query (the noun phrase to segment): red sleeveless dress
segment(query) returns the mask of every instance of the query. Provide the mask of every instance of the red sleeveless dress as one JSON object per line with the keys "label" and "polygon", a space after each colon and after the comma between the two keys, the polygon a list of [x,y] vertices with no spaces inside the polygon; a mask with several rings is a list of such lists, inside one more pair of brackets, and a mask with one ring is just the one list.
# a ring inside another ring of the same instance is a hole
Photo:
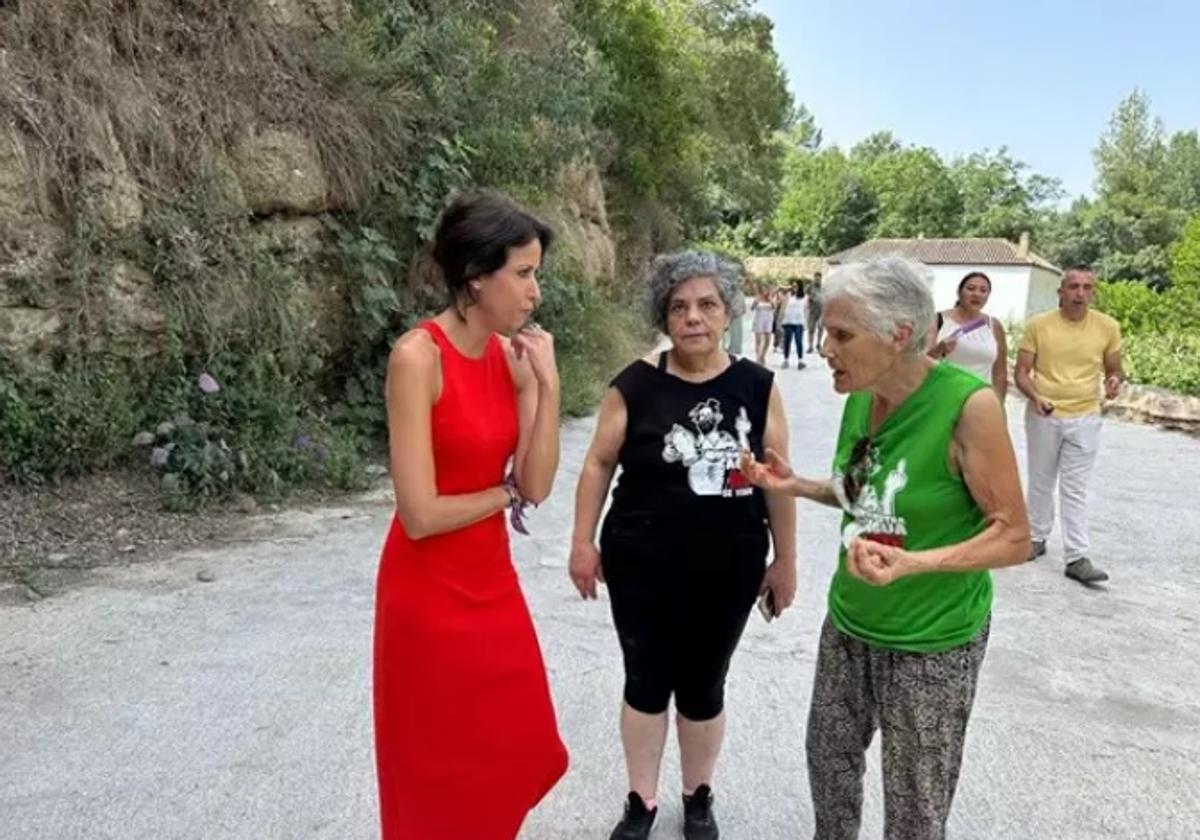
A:
{"label": "red sleeveless dress", "polygon": [[[559,737],[538,639],[511,560],[505,514],[499,513],[473,525],[420,540],[410,540],[398,518],[394,518],[382,554],[377,585],[374,648],[374,711],[383,840],[514,840],[527,813],[566,771],[567,753]],[[442,392],[432,411],[432,435],[438,493],[464,494],[499,485],[518,441],[518,414],[514,383],[499,338],[492,336],[482,359],[467,358],[452,345],[436,322],[422,323],[441,350]]]}

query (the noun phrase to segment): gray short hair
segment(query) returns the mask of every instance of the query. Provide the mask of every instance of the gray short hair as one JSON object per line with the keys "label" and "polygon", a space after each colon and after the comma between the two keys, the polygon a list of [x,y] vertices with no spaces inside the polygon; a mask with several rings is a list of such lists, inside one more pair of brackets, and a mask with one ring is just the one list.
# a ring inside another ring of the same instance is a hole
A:
{"label": "gray short hair", "polygon": [[648,319],[659,330],[667,332],[667,311],[673,291],[681,284],[696,277],[707,277],[712,279],[731,319],[741,317],[744,311],[744,296],[742,290],[742,265],[715,252],[690,250],[657,256],[652,262],[647,273],[647,284],[644,303]]}
{"label": "gray short hair", "polygon": [[931,289],[931,279],[928,269],[922,264],[897,256],[888,256],[867,261],[836,266],[822,281],[823,307],[827,312],[831,301],[844,297],[857,303],[860,315],[859,321],[868,330],[883,339],[891,339],[899,327],[908,324],[914,333],[905,350],[914,356],[924,352],[928,335],[936,315]]}

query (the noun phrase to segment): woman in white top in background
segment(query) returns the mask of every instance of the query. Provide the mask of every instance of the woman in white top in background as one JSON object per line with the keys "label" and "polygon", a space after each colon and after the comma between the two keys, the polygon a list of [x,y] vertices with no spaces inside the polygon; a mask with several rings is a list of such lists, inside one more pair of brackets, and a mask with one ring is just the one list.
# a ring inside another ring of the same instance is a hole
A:
{"label": "woman in white top in background", "polygon": [[766,366],[766,357],[771,348],[774,330],[774,305],[769,291],[765,283],[760,283],[751,307],[752,329],[754,335],[756,359],[759,365]]}
{"label": "woman in white top in background", "polygon": [[783,332],[783,349],[784,357],[783,368],[789,368],[792,343],[795,343],[797,354],[797,370],[806,367],[803,360],[804,348],[804,328],[807,312],[803,289],[798,280],[793,280],[786,293],[780,320]]}
{"label": "woman in white top in background", "polygon": [[1003,405],[1008,387],[1006,334],[1002,325],[995,319],[982,313],[991,293],[991,281],[985,273],[976,271],[967,274],[959,284],[957,305],[952,308],[938,313],[936,342],[930,354],[934,358],[941,359],[974,373],[992,384]]}

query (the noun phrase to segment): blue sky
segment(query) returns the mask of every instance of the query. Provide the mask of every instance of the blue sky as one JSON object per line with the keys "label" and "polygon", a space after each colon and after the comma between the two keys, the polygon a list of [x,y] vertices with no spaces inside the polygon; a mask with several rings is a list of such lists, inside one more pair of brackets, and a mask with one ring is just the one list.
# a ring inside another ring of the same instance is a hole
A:
{"label": "blue sky", "polygon": [[1003,146],[1035,171],[1061,179],[1070,197],[1093,192],[1094,167],[1091,153],[1118,102],[1136,87],[1147,93],[1167,132],[1200,127],[1200,2],[1180,0],[1095,1],[1087,4],[1060,0],[989,2],[974,0],[846,0],[759,0],[758,8],[775,22],[775,45],[785,65],[794,97],[813,112],[828,144],[848,147],[875,130],[891,130],[904,143],[933,147],[946,159],[962,153]]}

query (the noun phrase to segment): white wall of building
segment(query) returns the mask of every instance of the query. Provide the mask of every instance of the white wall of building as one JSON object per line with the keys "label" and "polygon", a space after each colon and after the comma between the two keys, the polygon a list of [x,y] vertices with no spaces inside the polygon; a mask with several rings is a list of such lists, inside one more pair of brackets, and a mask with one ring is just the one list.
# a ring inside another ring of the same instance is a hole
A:
{"label": "white wall of building", "polygon": [[1057,272],[1041,267],[1033,267],[1029,299],[1028,317],[1058,307],[1058,298],[1057,293],[1060,283],[1060,276]]}

